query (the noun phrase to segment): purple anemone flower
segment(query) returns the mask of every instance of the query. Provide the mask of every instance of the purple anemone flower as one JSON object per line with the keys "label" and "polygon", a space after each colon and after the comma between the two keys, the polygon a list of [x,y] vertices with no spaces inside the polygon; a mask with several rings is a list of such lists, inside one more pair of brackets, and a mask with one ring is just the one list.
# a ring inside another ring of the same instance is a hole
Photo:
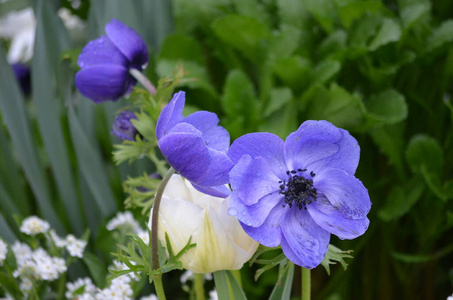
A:
{"label": "purple anemone flower", "polygon": [[222,127],[218,125],[219,119],[215,113],[204,111],[198,111],[186,117],[182,114],[185,102],[185,93],[182,91],[176,93],[170,103],[164,107],[158,119],[156,127],[156,134],[158,141],[158,145],[162,153],[170,165],[182,176],[189,180],[198,190],[217,197],[226,197],[230,194],[230,190],[224,185],[228,183],[228,173],[233,165],[227,154],[230,142],[229,133]]}
{"label": "purple anemone flower", "polygon": [[89,42],[82,51],[78,59],[78,63],[81,69],[76,75],[75,84],[76,86],[84,96],[98,103],[110,100],[115,101],[132,90],[132,88],[136,83],[136,79],[130,74],[129,69],[136,69],[141,71],[145,68],[148,62],[148,51],[145,43],[141,37],[133,29],[128,27],[118,20],[113,19],[105,28],[107,36],[102,36],[95,40]]}
{"label": "purple anemone flower", "polygon": [[136,115],[132,112],[128,111],[124,111],[117,115],[112,127],[111,133],[113,134],[122,140],[136,141],[135,140],[135,138],[137,134],[139,134],[135,127],[134,126],[131,121],[131,119],[137,119]]}
{"label": "purple anemone flower", "polygon": [[340,129],[326,121],[306,121],[284,141],[277,136],[269,133],[250,133],[239,138],[230,146],[229,155],[235,164],[230,173],[230,182],[233,192],[230,198],[229,214],[237,218],[246,232],[255,240],[268,247],[281,246],[284,253],[294,263],[306,268],[313,268],[320,264],[326,254],[331,233],[342,239],[352,239],[361,235],[367,230],[369,223],[367,215],[371,207],[368,191],[354,175],[359,161],[360,151],[358,143],[346,130]]}

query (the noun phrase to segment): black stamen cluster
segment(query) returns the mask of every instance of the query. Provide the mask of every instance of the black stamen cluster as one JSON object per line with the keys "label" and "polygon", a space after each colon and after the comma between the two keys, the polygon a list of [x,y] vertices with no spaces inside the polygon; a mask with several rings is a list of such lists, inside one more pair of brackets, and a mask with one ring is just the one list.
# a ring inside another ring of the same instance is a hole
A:
{"label": "black stamen cluster", "polygon": [[[285,203],[289,205],[290,209],[292,206],[294,202],[299,209],[306,208],[306,206],[316,200],[317,196],[317,191],[313,184],[313,179],[308,179],[300,174],[308,170],[306,169],[298,169],[297,171],[295,170],[287,171],[288,181],[279,181],[280,185],[279,187],[280,189],[279,193],[285,195]],[[309,176],[313,177],[316,175],[312,170]]]}

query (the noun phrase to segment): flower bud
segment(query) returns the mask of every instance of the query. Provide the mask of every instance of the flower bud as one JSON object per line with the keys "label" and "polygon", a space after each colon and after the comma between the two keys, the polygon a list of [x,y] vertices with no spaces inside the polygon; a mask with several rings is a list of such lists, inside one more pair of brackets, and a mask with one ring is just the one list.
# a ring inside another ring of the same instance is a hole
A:
{"label": "flower bud", "polygon": [[246,261],[250,259],[258,247],[258,243],[248,236],[244,231],[236,218],[227,214],[229,198],[219,198],[207,195],[198,191],[187,181],[178,175],[173,175],[165,189],[159,211],[158,236],[160,241],[165,245],[165,234],[167,234],[173,250],[175,254],[185,247],[191,237],[191,243],[195,243],[196,247],[189,249],[180,259],[185,269],[198,273],[208,273],[220,270],[233,270],[240,269]]}
{"label": "flower bud", "polygon": [[135,141],[135,137],[138,133],[138,132],[134,126],[131,121],[131,119],[137,119],[136,115],[132,112],[128,111],[124,111],[117,115],[112,127],[111,133],[113,134],[122,140],[126,140]]}

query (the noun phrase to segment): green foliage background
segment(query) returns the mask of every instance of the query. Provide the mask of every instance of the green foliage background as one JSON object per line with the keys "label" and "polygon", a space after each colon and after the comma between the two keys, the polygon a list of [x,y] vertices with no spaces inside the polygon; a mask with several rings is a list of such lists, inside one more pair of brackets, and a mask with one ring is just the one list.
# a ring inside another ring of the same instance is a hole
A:
{"label": "green foliage background", "polygon": [[[104,25],[113,17],[123,21],[144,37],[150,49],[150,64],[146,73],[152,81],[170,75],[181,62],[192,79],[179,87],[186,91],[188,108],[215,111],[234,139],[247,132],[268,131],[284,138],[304,121],[310,119],[324,119],[350,131],[358,140],[361,147],[361,161],[356,174],[369,190],[373,205],[370,213],[371,227],[361,238],[343,242],[333,237],[331,243],[343,249],[354,249],[353,257],[346,272],[335,266],[329,278],[321,267],[312,275],[314,299],[445,299],[453,290],[453,104],[451,98],[453,83],[453,2],[446,0],[359,1],[355,0],[139,0],[133,1],[111,0],[82,1],[82,8],[72,11],[88,21],[85,41],[73,42],[55,12],[60,6],[71,7],[67,1],[19,0],[13,6],[32,5],[38,18],[32,70],[32,99],[23,97],[5,60],[5,49],[0,48],[0,236],[7,241],[15,241],[18,231],[12,215],[23,217],[36,213],[50,221],[60,234],[72,232],[80,236],[86,227],[92,231],[91,251],[98,256],[89,257],[103,266],[114,245],[103,226],[123,205],[122,182],[127,176],[153,172],[154,167],[140,161],[115,167],[112,162],[112,145],[119,142],[108,133],[116,112],[129,104],[126,99],[96,106],[77,92],[73,85],[77,56],[85,42],[102,34]],[[275,274],[264,274],[257,283],[253,281],[253,269],[246,267],[242,275],[248,299],[261,299],[267,296],[275,281]],[[300,276],[296,268],[293,295],[298,296]],[[80,264],[73,275],[89,272]],[[0,5],[0,15],[5,14],[13,8]]]}

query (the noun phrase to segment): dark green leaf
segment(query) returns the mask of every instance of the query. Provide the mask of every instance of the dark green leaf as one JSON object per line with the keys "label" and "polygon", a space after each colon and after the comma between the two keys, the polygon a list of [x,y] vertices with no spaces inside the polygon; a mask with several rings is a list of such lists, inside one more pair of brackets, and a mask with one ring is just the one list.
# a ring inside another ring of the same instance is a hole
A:
{"label": "dark green leaf", "polygon": [[269,298],[269,300],[288,300],[290,299],[293,281],[294,273],[294,264],[290,263],[289,263],[285,269],[285,270],[284,274],[281,280],[277,281],[271,294]]}
{"label": "dark green leaf", "polygon": [[106,285],[107,268],[99,258],[95,255],[91,253],[87,252],[85,252],[82,259],[88,268],[90,272],[92,278],[97,287],[102,288]]}
{"label": "dark green leaf", "polygon": [[433,33],[427,42],[427,49],[428,51],[432,51],[446,43],[453,41],[453,20],[448,20],[444,22],[439,26],[439,27],[435,29]]}
{"label": "dark green leaf", "polygon": [[368,115],[377,120],[390,124],[396,123],[406,119],[408,111],[407,104],[404,96],[393,89],[389,89],[379,93],[373,96],[366,100],[364,104]]}
{"label": "dark green leaf", "polygon": [[346,28],[350,27],[353,22],[354,21],[359,18],[366,13],[376,13],[381,11],[384,7],[382,2],[378,1],[354,1],[346,5],[342,6],[338,9],[338,13],[341,20],[343,24]]}
{"label": "dark green leaf", "polygon": [[442,171],[444,163],[443,151],[441,147],[438,142],[434,139],[426,135],[415,135],[410,141],[406,151],[406,158],[413,172],[420,172],[424,169],[429,172],[436,174],[440,174]]}

